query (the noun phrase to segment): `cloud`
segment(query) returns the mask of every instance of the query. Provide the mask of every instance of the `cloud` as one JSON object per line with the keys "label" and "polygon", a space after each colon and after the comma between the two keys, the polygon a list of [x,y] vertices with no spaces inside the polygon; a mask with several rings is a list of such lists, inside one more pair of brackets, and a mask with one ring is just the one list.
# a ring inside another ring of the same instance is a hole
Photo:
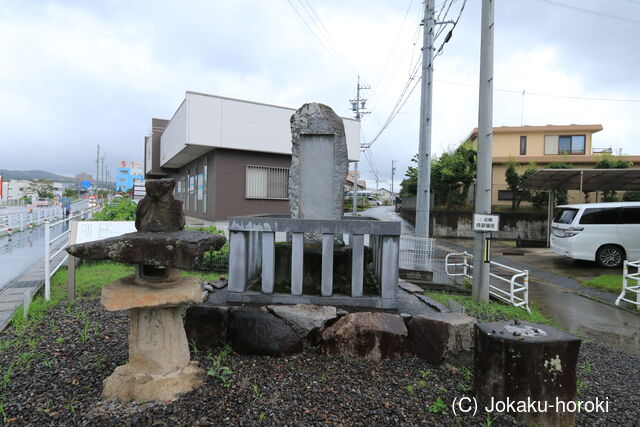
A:
{"label": "cloud", "polygon": [[[153,117],[171,118],[187,89],[294,107],[316,100],[332,106],[339,115],[351,115],[348,99],[354,97],[357,73],[372,89],[364,92],[374,113],[362,120],[365,138],[372,138],[382,126],[409,77],[409,71],[418,60],[421,38],[419,23],[423,7],[421,2],[309,0],[315,15],[301,1],[161,1],[128,1],[79,2],[68,0],[42,2],[6,2],[0,15],[0,103],[6,107],[0,117],[0,168],[45,169],[68,174],[94,170],[96,144],[104,148],[109,166],[116,167],[119,160],[142,160],[142,142]],[[526,124],[602,123],[605,130],[595,135],[594,145],[621,147],[627,153],[638,153],[632,142],[639,131],[640,104],[591,101],[537,96],[533,93],[557,95],[640,99],[640,57],[636,54],[640,25],[561,7],[534,0],[496,3],[495,50],[495,87],[517,92],[495,92],[494,125],[520,125],[523,89]],[[463,140],[477,123],[480,2],[469,1],[451,40],[435,61],[433,111],[433,150],[435,155]],[[381,185],[389,188],[391,160],[397,160],[396,188],[418,147],[419,85],[405,106],[371,149]],[[564,1],[568,4],[640,20],[640,8],[632,2]],[[375,176],[365,160],[359,168],[370,182]],[[305,25],[291,5],[308,20]],[[323,29],[332,36],[333,44],[323,34]],[[461,2],[452,5],[452,17]]]}

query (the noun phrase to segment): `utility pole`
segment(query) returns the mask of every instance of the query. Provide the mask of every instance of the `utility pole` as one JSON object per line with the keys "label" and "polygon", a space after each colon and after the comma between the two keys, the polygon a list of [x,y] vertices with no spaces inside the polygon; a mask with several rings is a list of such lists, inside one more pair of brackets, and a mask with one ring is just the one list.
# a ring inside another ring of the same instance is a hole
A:
{"label": "utility pole", "polygon": [[[494,4],[493,0],[482,0],[481,35],[481,45],[478,124],[477,169],[475,192],[475,214],[491,214],[492,127],[493,93],[493,58]],[[491,234],[485,231],[475,231],[474,236],[474,250],[472,294],[475,301],[489,302],[489,274],[490,266],[489,259]]]}
{"label": "utility pole", "polygon": [[433,35],[435,24],[434,15],[435,11],[434,0],[425,0],[425,7],[423,25],[422,72],[420,119],[418,165],[418,175],[417,190],[415,232],[417,237],[429,237],[429,232],[430,184],[431,162],[432,107],[433,54]]}
{"label": "utility pole", "polygon": [[100,161],[100,147],[101,146],[97,145],[97,149],[96,166],[96,174],[95,178],[96,186],[97,187],[99,179]]}
{"label": "utility pole", "polygon": [[[370,89],[370,86],[365,86],[360,84],[360,78],[358,75],[357,84],[357,91],[356,98],[349,100],[352,106],[352,110],[355,114],[356,120],[360,121],[363,114],[369,114],[369,112],[365,111],[365,106],[367,100],[361,97],[360,92],[362,90]],[[353,180],[353,216],[357,216],[357,202],[358,180],[358,163],[356,160],[355,164]],[[360,150],[365,147],[359,146]]]}
{"label": "utility pole", "polygon": [[106,173],[107,167],[105,164],[106,157],[107,156],[103,155],[102,160],[102,174],[103,182],[106,182]]}
{"label": "utility pole", "polygon": [[394,177],[396,168],[395,167],[395,160],[392,160],[391,163],[391,194],[393,198],[394,190]]}

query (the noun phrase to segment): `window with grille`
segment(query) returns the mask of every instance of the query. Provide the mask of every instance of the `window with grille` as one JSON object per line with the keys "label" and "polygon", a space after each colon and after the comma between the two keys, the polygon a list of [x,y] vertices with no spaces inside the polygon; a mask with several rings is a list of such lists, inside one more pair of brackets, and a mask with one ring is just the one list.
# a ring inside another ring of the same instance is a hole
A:
{"label": "window with grille", "polygon": [[264,166],[246,165],[246,198],[251,199],[265,199],[288,200],[288,185],[289,169],[276,167]]}

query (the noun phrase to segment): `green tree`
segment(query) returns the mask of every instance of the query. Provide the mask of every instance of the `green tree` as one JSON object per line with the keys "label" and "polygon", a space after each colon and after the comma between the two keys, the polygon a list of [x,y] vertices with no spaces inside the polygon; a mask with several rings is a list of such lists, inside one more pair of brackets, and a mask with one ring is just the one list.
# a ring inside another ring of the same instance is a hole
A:
{"label": "green tree", "polygon": [[[436,205],[459,206],[465,204],[471,184],[475,181],[477,154],[471,142],[466,141],[454,149],[445,152],[431,162],[431,191]],[[414,197],[417,193],[418,168],[410,165],[401,184],[401,197]],[[416,154],[411,160],[416,165],[419,160]]]}
{"label": "green tree", "polygon": [[640,191],[636,190],[632,190],[634,191],[629,191],[625,192],[622,198],[623,201],[640,201]]}
{"label": "green tree", "polygon": [[53,189],[54,190],[53,184],[50,180],[42,179],[38,179],[31,181],[29,191],[37,194],[38,198],[49,199],[54,197]]}
{"label": "green tree", "polygon": [[520,176],[517,171],[518,164],[511,158],[505,172],[505,179],[508,187],[511,192],[512,196],[512,204],[511,208],[514,212],[519,205],[519,201],[518,194],[520,188],[521,180]]}
{"label": "green tree", "polygon": [[[630,168],[634,163],[627,161],[622,158],[614,156],[610,153],[603,153],[596,162],[594,168],[597,169],[623,169]],[[614,202],[619,200],[618,196],[615,190],[603,190],[603,201],[608,202]]]}
{"label": "green tree", "polygon": [[535,163],[529,163],[522,174],[518,173],[517,169],[520,165],[511,159],[505,172],[505,178],[508,186],[513,195],[512,202],[512,210],[518,209],[522,200],[531,200],[532,196],[531,191],[522,189],[521,185],[525,181],[538,170],[538,169]]}
{"label": "green tree", "polygon": [[431,190],[434,196],[436,205],[459,206],[465,205],[471,185],[475,182],[477,166],[477,153],[473,145],[470,141],[465,141],[453,150],[446,151],[439,157],[433,160],[431,174]]}
{"label": "green tree", "polygon": [[[568,197],[567,190],[557,190],[556,193],[556,205],[563,205],[568,203]],[[570,169],[574,167],[571,164],[564,162],[552,162],[546,167],[549,169]]]}
{"label": "green tree", "polygon": [[[407,170],[405,174],[405,179],[400,183],[401,190],[399,194],[401,198],[411,197],[415,197],[417,194],[418,168],[410,165]],[[416,153],[410,161],[417,165],[418,160],[418,156]]]}
{"label": "green tree", "polygon": [[133,200],[126,198],[117,198],[106,204],[102,211],[98,212],[93,216],[93,220],[98,221],[134,221],[137,205]]}
{"label": "green tree", "polygon": [[77,198],[79,197],[79,193],[78,190],[67,188],[63,193],[63,197],[68,198]]}

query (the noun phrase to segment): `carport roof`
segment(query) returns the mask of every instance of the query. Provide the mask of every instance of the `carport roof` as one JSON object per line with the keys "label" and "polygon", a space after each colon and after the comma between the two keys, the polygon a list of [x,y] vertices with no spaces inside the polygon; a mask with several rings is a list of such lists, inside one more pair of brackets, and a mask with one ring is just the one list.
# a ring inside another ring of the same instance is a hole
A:
{"label": "carport roof", "polygon": [[536,172],[521,184],[521,188],[533,190],[581,190],[585,191],[608,190],[640,190],[640,169],[543,169]]}

